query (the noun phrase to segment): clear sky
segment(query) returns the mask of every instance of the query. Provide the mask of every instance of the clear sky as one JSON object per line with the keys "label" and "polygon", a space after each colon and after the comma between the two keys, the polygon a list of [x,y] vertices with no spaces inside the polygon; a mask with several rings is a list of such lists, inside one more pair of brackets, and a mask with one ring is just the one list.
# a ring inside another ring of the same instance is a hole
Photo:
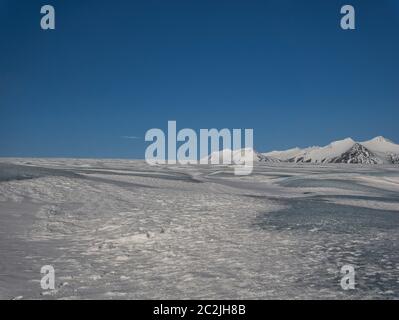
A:
{"label": "clear sky", "polygon": [[[399,143],[399,0],[328,1],[312,0],[158,0],[125,1],[117,0],[45,0],[0,0],[0,156],[143,158],[146,145],[144,135],[148,129],[157,127],[165,129],[169,120],[176,120],[178,128],[254,128],[255,149],[261,151],[326,144],[349,136],[359,141],[382,135]],[[40,27],[40,7],[45,4],[54,5],[56,12],[56,31],[43,31]],[[350,3],[356,8],[356,30],[345,31],[340,28],[340,7]]]}

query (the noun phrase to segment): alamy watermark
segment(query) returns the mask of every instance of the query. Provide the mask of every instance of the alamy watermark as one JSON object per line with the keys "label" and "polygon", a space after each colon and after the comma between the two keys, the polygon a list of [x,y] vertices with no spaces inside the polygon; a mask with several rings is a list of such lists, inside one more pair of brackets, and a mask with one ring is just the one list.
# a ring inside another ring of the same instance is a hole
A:
{"label": "alamy watermark", "polygon": [[[217,164],[234,165],[234,175],[248,175],[252,173],[253,169],[254,154],[253,149],[253,129],[244,129],[243,133],[241,129],[199,129],[199,138],[193,129],[185,128],[177,131],[176,126],[176,121],[168,121],[168,129],[166,135],[162,129],[155,128],[148,130],[145,135],[145,141],[152,142],[147,148],[145,152],[145,159],[147,163],[151,165],[160,164]],[[241,139],[244,138],[244,147]]]}
{"label": "alamy watermark", "polygon": [[53,6],[51,5],[45,5],[41,7],[40,13],[43,14],[42,19],[41,17],[40,23],[41,29],[46,30],[54,30],[55,28],[55,10]]}
{"label": "alamy watermark", "polygon": [[53,266],[51,265],[46,265],[41,268],[41,273],[43,276],[41,279],[40,284],[42,289],[45,290],[54,290],[55,288],[55,271]]}
{"label": "alamy watermark", "polygon": [[[41,7],[40,12],[43,16],[41,18],[40,23],[41,29],[46,30],[55,30],[55,10],[54,6],[46,4]],[[348,4],[342,6],[339,12],[345,16],[341,16],[340,25],[343,30],[355,30],[355,10],[353,6]]]}
{"label": "alamy watermark", "polygon": [[341,7],[341,14],[343,14],[345,15],[341,18],[340,25],[343,30],[353,30],[356,28],[355,25],[355,10],[353,6],[351,5],[345,5]]}
{"label": "alamy watermark", "polygon": [[343,275],[340,282],[341,288],[344,290],[354,290],[355,288],[355,270],[354,266],[350,265],[343,265],[341,269],[341,274]]}

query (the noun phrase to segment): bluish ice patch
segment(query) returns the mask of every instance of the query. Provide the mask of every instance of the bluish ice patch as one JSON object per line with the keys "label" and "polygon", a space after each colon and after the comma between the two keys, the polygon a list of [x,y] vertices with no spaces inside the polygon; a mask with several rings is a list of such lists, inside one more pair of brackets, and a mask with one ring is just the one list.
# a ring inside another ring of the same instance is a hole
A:
{"label": "bluish ice patch", "polygon": [[[286,206],[284,209],[259,215],[253,225],[267,232],[282,234],[288,238],[297,239],[294,252],[294,256],[303,270],[303,276],[298,285],[306,287],[312,286],[313,288],[335,290],[337,295],[344,294],[338,283],[342,276],[339,271],[342,266],[349,264],[355,266],[357,290],[344,293],[350,298],[399,298],[399,211],[382,210],[337,204],[317,197],[309,197],[298,199],[272,199]],[[389,196],[383,200],[393,200]],[[357,198],[353,195],[352,200]]]}

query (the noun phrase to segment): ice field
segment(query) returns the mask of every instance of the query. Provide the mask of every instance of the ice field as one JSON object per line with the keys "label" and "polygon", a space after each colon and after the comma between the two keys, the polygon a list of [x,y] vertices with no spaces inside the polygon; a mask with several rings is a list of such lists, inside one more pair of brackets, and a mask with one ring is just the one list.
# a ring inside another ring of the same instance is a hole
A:
{"label": "ice field", "polygon": [[[0,299],[285,299],[399,299],[399,167],[384,165],[322,165],[279,163],[257,163],[251,176],[234,176],[232,168],[224,166],[149,166],[143,161],[114,160],[30,159],[4,159],[0,160]],[[354,265],[356,273],[356,289],[345,291],[340,287],[341,267],[348,264]],[[55,290],[42,290],[40,268],[51,264],[55,270]]]}

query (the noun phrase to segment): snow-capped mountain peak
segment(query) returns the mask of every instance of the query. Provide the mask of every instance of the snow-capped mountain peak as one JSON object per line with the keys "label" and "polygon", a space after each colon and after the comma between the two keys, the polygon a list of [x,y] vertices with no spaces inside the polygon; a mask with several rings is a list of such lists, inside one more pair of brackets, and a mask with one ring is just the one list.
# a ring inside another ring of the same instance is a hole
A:
{"label": "snow-capped mountain peak", "polygon": [[336,163],[352,163],[373,164],[379,164],[383,163],[383,161],[375,156],[372,152],[362,145],[358,143],[355,143],[350,149],[339,156],[335,158],[331,159],[331,161],[329,162]]}
{"label": "snow-capped mountain peak", "polygon": [[349,137],[341,140],[334,141],[329,144],[329,147],[333,147],[342,146],[352,145],[356,143],[355,142],[352,138]]}
{"label": "snow-capped mountain peak", "polygon": [[373,152],[380,153],[388,153],[399,154],[399,145],[394,143],[388,139],[385,138],[381,136],[379,136],[370,140],[360,143],[363,145],[367,148]]}
{"label": "snow-capped mountain peak", "polygon": [[374,138],[368,141],[372,142],[371,141],[378,143],[385,143],[383,142],[393,143],[392,141],[382,136],[378,136]]}

